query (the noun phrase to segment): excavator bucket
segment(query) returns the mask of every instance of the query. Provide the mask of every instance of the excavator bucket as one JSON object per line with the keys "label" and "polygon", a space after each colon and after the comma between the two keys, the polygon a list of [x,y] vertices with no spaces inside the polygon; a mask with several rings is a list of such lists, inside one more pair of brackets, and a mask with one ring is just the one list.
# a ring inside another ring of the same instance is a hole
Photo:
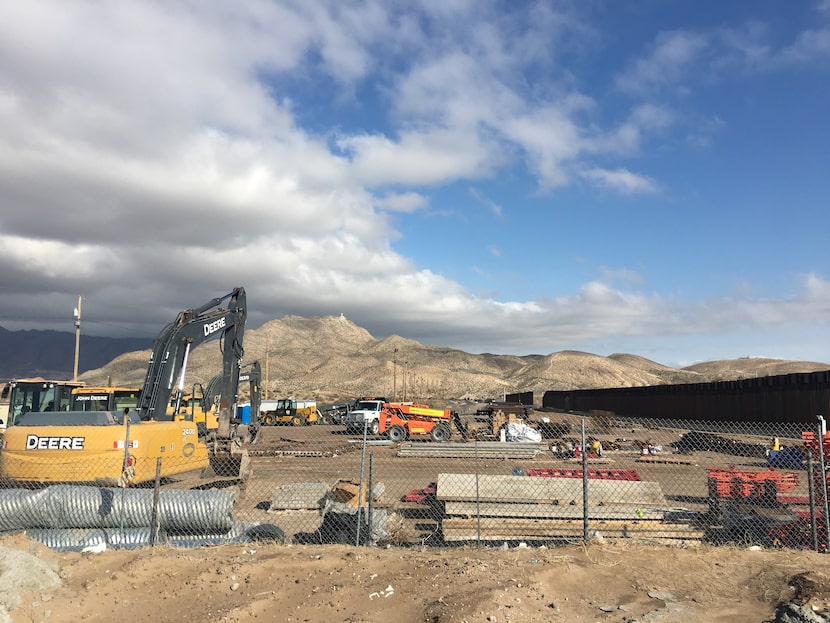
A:
{"label": "excavator bucket", "polygon": [[246,448],[248,435],[251,430],[245,430],[246,427],[241,426],[236,429],[237,435],[232,439],[216,439],[209,457],[209,465],[202,471],[202,478],[216,477],[241,479],[245,483],[250,476],[252,467],[249,454]]}
{"label": "excavator bucket", "polygon": [[244,450],[238,453],[227,455],[211,455],[209,465],[202,470],[201,477],[206,479],[215,478],[231,478],[240,480],[246,482],[251,474],[252,468],[250,458],[247,451]]}

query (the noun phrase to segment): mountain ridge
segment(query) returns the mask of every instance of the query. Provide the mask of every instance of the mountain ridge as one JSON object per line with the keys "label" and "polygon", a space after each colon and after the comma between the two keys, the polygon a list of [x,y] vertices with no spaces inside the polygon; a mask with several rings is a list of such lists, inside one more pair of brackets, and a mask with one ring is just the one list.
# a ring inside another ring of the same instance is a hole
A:
{"label": "mountain ridge", "polygon": [[[384,395],[400,399],[430,401],[460,398],[500,398],[506,394],[531,391],[540,395],[543,391],[635,386],[729,380],[754,376],[830,370],[830,364],[816,362],[743,358],[736,360],[711,361],[684,368],[673,368],[637,355],[621,353],[605,356],[579,351],[565,350],[545,355],[520,355],[472,354],[452,348],[427,345],[396,335],[376,339],[368,331],[342,316],[287,316],[247,330],[244,337],[245,363],[259,360],[264,376],[263,390],[271,398],[292,396],[332,402],[362,395]],[[109,383],[139,386],[143,383],[150,354],[149,350],[122,353],[100,368],[84,372],[79,379],[92,384]],[[218,340],[197,347],[190,357],[186,385],[205,382],[222,369]]]}

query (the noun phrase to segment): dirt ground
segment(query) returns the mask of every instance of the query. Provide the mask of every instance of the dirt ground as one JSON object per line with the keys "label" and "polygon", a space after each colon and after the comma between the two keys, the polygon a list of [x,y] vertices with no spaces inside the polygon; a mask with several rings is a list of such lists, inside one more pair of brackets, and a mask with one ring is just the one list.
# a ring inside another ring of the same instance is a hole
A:
{"label": "dirt ground", "polygon": [[[87,621],[140,621],[248,622],[252,621],[449,623],[565,621],[575,623],[717,622],[830,621],[830,556],[792,549],[701,545],[693,540],[671,545],[606,539],[565,547],[476,546],[420,547],[417,537],[407,544],[384,547],[248,543],[191,549],[154,548],[59,554],[20,533],[0,537],[0,623]],[[255,456],[254,476],[234,513],[250,521],[277,522],[287,535],[308,527],[290,525],[285,517],[260,509],[276,484],[352,477],[360,472],[360,454],[341,431],[323,427],[271,429],[265,448],[330,449],[321,457]],[[378,479],[385,484],[387,497],[394,502],[409,489],[434,481],[438,471],[455,472],[510,473],[514,467],[567,465],[548,456],[528,462],[422,461],[398,458],[393,447],[373,447]],[[671,504],[706,506],[706,466],[743,461],[735,457],[698,452],[694,466],[639,463],[637,454],[617,453],[611,458],[614,468],[637,468],[646,480],[660,481]],[[801,609],[801,619],[781,617],[782,604]],[[759,467],[747,459],[746,467]]]}
{"label": "dirt ground", "polygon": [[617,622],[758,622],[775,620],[776,607],[785,602],[801,604],[816,616],[826,615],[830,606],[830,556],[802,551],[699,547],[684,548],[603,542],[549,549],[527,547],[480,549],[357,548],[348,546],[228,545],[185,550],[164,548],[83,553],[57,553],[20,534],[0,538],[0,622],[141,621],[248,622],[252,621],[450,623],[567,621],[572,623]]}

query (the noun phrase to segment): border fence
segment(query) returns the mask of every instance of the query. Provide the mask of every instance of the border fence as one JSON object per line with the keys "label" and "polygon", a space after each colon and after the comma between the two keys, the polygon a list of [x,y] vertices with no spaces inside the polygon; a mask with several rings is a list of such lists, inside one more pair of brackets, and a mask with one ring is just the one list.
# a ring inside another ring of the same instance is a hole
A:
{"label": "border fence", "polygon": [[822,371],[700,383],[597,389],[550,391],[543,393],[542,407],[567,411],[609,410],[616,413],[656,419],[667,418],[723,422],[767,422],[790,421],[806,423],[813,421],[816,415],[830,413],[830,370]]}
{"label": "border fence", "polygon": [[[636,417],[609,409],[592,408],[583,412],[473,403],[458,406],[450,439],[438,441],[413,430],[398,441],[371,434],[369,427],[351,432],[340,422],[303,426],[263,426],[247,449],[251,471],[243,477],[217,476],[206,471],[136,482],[91,457],[84,464],[89,473],[62,472],[59,464],[52,465],[53,482],[0,481],[0,532],[21,531],[55,549],[77,551],[92,547],[131,548],[159,544],[186,547],[209,544],[266,540],[296,543],[393,544],[443,547],[566,544],[591,539],[620,539],[671,544],[742,544],[827,551],[830,546],[827,481],[830,443],[822,418],[733,420]],[[139,473],[160,473],[156,465],[136,466]]]}

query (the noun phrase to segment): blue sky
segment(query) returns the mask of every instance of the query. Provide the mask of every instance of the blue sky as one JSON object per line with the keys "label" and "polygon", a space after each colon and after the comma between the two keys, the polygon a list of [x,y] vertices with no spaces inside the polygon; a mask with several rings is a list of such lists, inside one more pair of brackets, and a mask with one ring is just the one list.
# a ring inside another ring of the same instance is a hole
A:
{"label": "blue sky", "polygon": [[72,328],[71,310],[82,294],[86,334],[153,336],[183,308],[194,307],[241,284],[248,292],[250,328],[286,315],[344,315],[379,338],[395,333],[424,343],[478,352],[521,354],[582,350],[602,355],[628,351],[672,366],[747,355],[830,362],[827,320],[830,309],[830,263],[827,258],[830,122],[830,2],[635,1],[628,2],[360,1],[61,3],[33,0],[0,8],[0,257],[3,263],[0,324],[8,329]]}

